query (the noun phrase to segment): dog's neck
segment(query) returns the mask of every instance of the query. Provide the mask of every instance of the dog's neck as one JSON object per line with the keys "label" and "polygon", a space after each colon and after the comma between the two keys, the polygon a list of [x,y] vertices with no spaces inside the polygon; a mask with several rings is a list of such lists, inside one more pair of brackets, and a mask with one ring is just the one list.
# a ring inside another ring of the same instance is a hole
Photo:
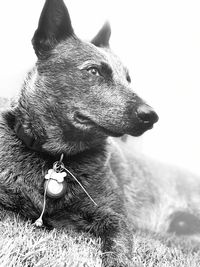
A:
{"label": "dog's neck", "polygon": [[40,153],[49,154],[49,155],[58,158],[63,152],[66,157],[76,156],[76,155],[89,153],[95,149],[97,151],[106,151],[107,141],[106,139],[102,139],[101,142],[99,140],[92,143],[83,142],[77,141],[79,142],[66,141],[68,140],[63,141],[59,136],[54,138],[48,138],[45,134],[45,130],[41,129],[38,133],[38,128],[36,124],[31,124],[30,117],[29,119],[20,112],[15,110],[16,111],[9,111],[4,113],[4,117],[8,125],[14,132],[17,139],[21,140],[26,149],[28,149],[31,151],[35,151]]}

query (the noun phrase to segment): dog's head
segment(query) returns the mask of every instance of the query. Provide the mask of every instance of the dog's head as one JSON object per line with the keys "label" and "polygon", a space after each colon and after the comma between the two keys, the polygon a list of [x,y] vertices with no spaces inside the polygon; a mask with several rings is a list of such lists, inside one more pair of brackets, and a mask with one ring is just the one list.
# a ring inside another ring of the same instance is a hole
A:
{"label": "dog's head", "polygon": [[57,131],[55,125],[59,126],[59,130],[63,137],[69,141],[91,139],[96,137],[115,136],[121,136],[126,133],[135,136],[143,134],[146,130],[151,129],[153,125],[158,119],[157,113],[140,98],[136,95],[131,86],[131,79],[127,70],[116,55],[112,53],[109,47],[109,40],[111,31],[108,23],[105,24],[94,39],[90,42],[81,41],[75,34],[72,27],[69,14],[63,0],[46,0],[39,22],[38,28],[35,33],[32,42],[38,59],[35,70],[31,78],[33,87],[30,91],[31,97],[34,101],[35,109],[40,111],[38,116],[48,118],[47,125],[52,127],[53,131]]}

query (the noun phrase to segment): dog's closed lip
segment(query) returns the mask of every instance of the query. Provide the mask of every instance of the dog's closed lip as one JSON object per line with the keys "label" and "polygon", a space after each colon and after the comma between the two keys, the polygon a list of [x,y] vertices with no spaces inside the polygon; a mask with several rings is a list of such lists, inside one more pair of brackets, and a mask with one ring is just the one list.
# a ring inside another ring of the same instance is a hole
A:
{"label": "dog's closed lip", "polygon": [[124,135],[124,133],[117,132],[111,131],[111,130],[98,125],[97,125],[100,129],[101,130],[107,135],[109,136],[116,137],[120,137]]}
{"label": "dog's closed lip", "polygon": [[84,115],[78,112],[75,114],[75,118],[77,122],[83,125],[85,125],[91,127],[91,126],[96,128],[100,130],[100,131],[109,136],[116,137],[120,137],[124,135],[124,133],[116,132],[109,129],[103,126],[102,126],[95,122],[87,116]]}

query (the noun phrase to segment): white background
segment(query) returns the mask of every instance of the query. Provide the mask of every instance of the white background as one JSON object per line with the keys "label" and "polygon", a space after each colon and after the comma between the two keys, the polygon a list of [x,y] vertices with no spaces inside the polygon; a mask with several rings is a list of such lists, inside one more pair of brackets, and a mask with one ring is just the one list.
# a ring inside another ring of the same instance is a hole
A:
{"label": "white background", "polygon": [[[111,48],[118,54],[128,67],[132,75],[132,84],[136,92],[155,108],[160,118],[159,122],[154,128],[135,141],[143,152],[155,158],[181,166],[200,174],[200,97],[200,0],[125,0],[121,1],[107,0],[96,1],[88,0],[65,0],[70,12],[73,26],[78,36],[84,39],[91,39],[107,18],[111,23],[112,29]],[[19,89],[25,73],[33,65],[36,60],[30,41],[36,28],[44,0],[30,0],[6,1],[0,0],[0,7],[0,96],[11,96]]]}

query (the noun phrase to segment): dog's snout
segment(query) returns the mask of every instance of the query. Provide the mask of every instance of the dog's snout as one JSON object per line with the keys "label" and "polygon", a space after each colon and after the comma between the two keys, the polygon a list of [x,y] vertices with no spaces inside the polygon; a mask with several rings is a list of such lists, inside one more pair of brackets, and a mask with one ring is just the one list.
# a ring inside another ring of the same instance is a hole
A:
{"label": "dog's snout", "polygon": [[139,119],[143,121],[145,123],[152,124],[157,122],[159,118],[156,112],[149,106],[145,104],[144,104],[140,106],[139,106],[136,112]]}

